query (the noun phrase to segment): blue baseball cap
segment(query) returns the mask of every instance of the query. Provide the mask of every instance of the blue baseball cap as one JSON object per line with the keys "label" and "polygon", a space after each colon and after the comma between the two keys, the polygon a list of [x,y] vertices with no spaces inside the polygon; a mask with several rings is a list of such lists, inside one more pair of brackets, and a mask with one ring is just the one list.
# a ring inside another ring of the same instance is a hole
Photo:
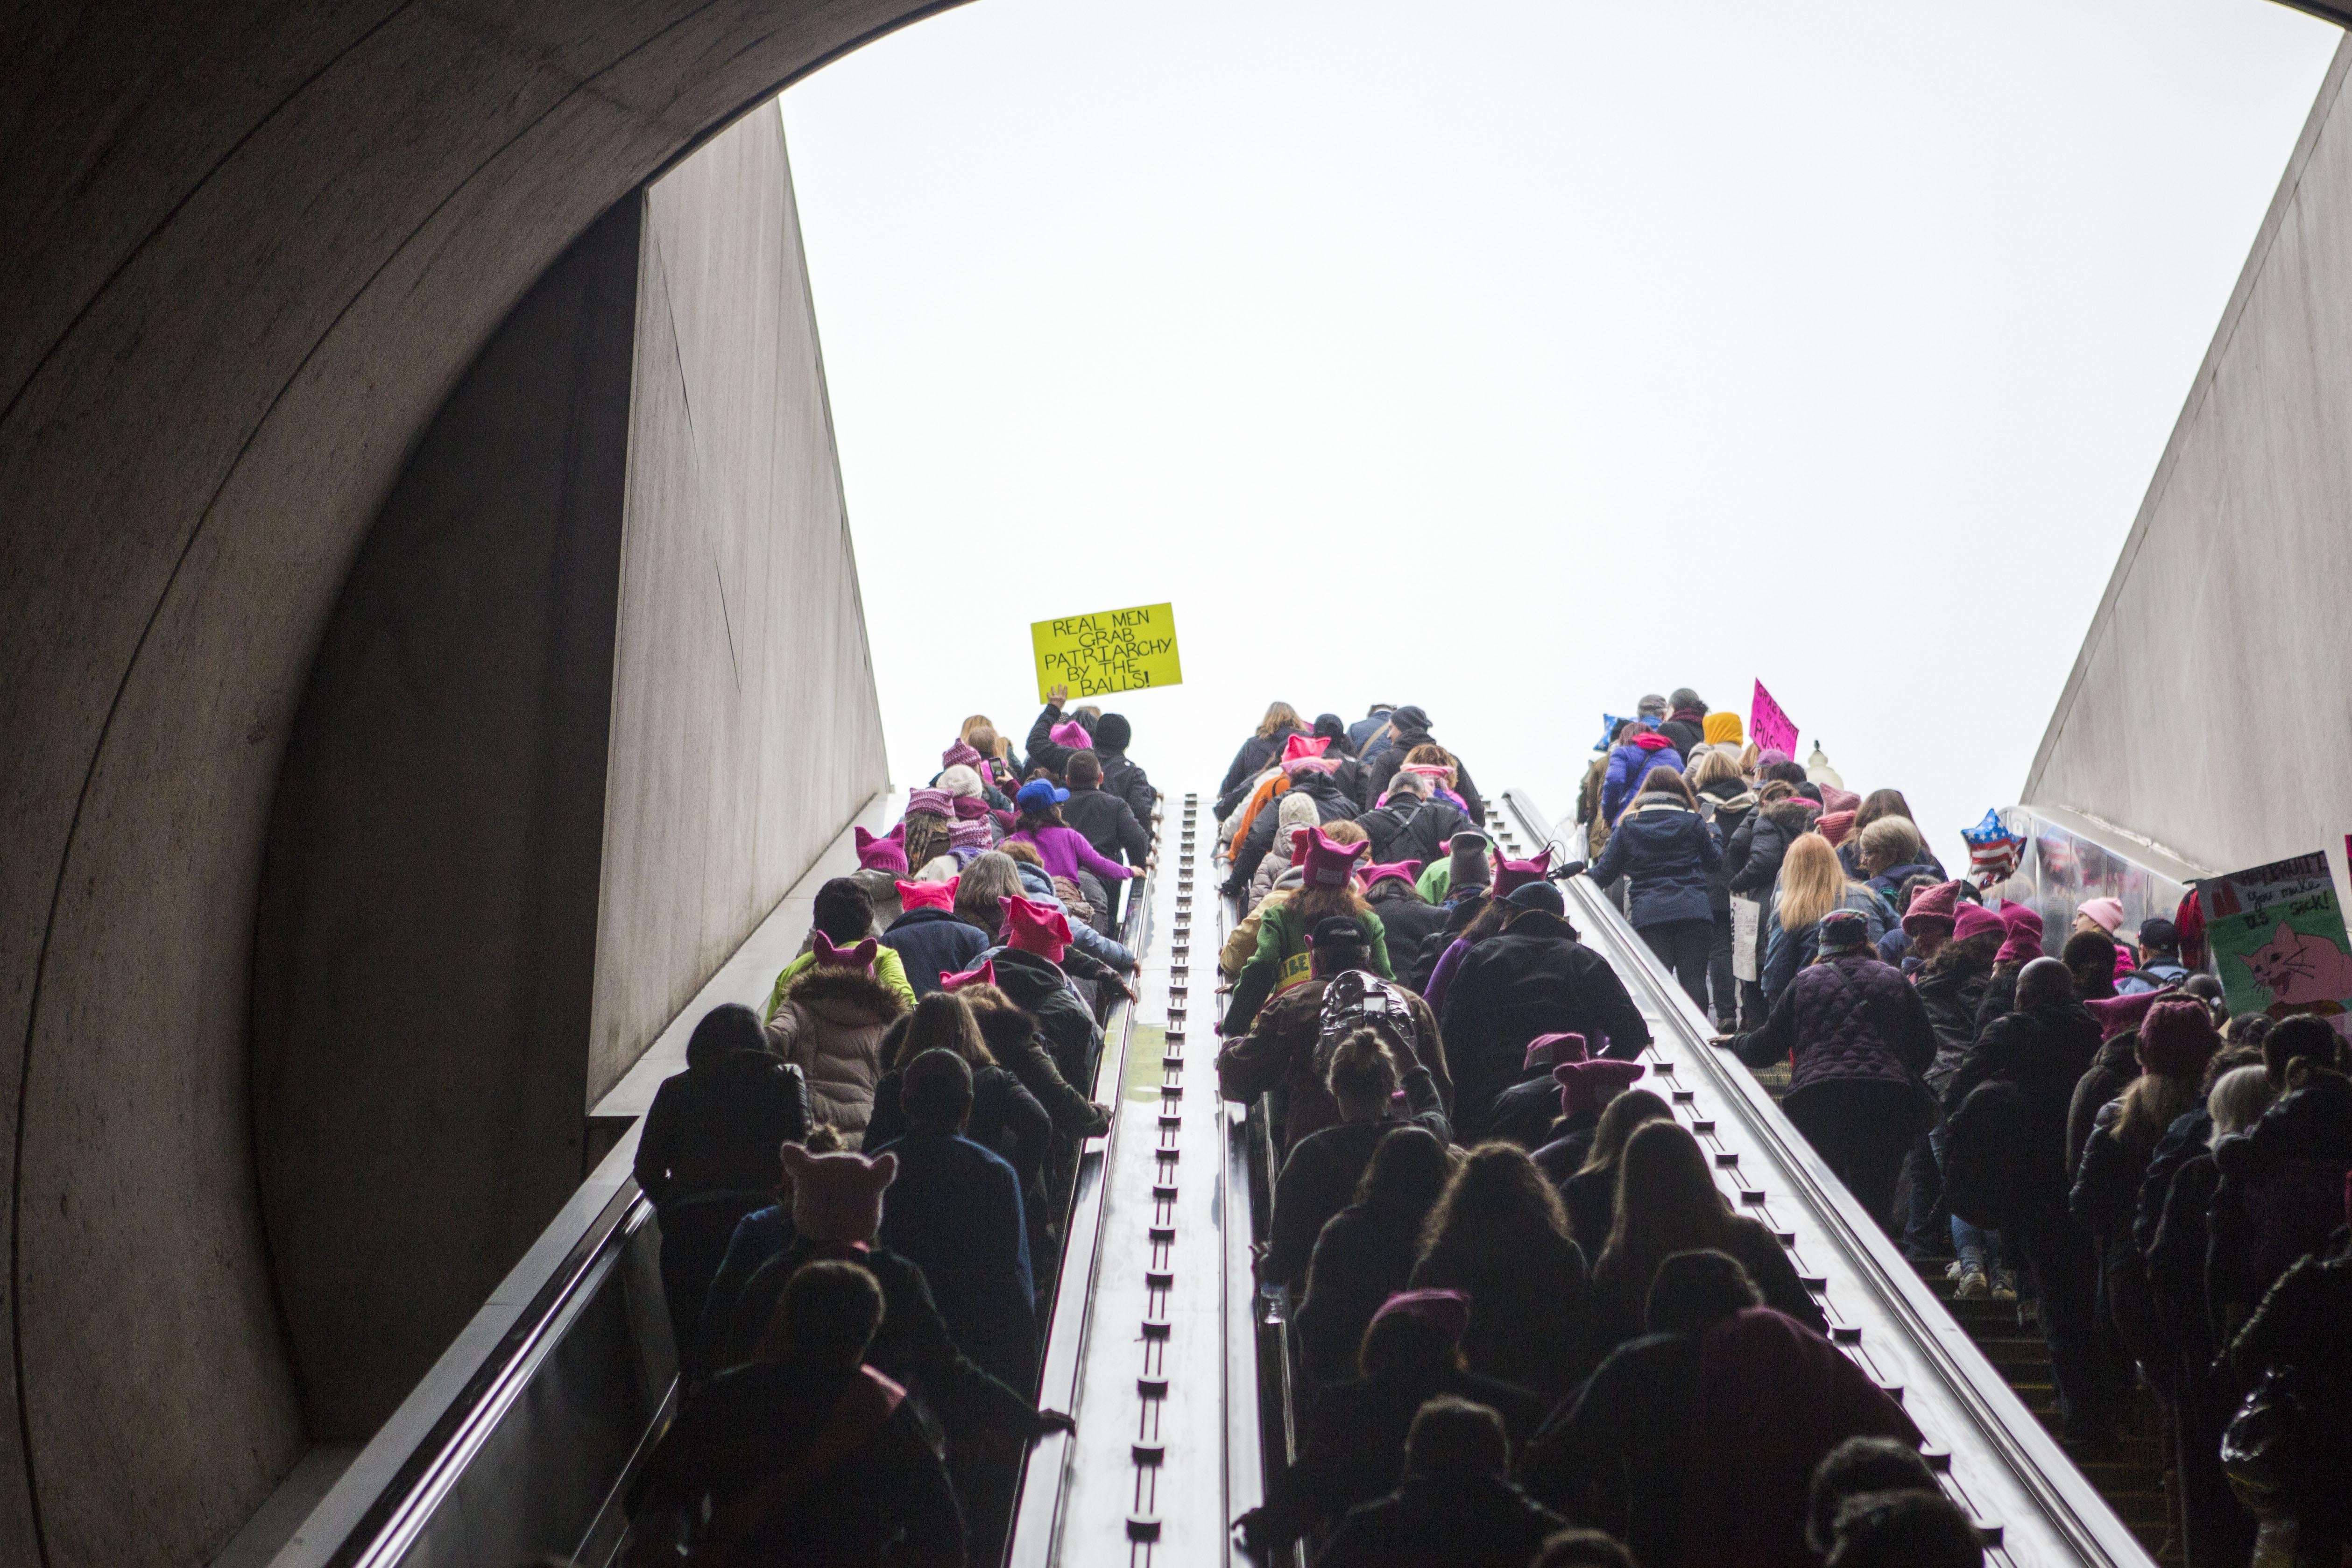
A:
{"label": "blue baseball cap", "polygon": [[1048,780],[1037,779],[1024,784],[1016,794],[1014,799],[1016,806],[1024,812],[1037,811],[1066,802],[1070,798],[1068,791],[1057,787]]}

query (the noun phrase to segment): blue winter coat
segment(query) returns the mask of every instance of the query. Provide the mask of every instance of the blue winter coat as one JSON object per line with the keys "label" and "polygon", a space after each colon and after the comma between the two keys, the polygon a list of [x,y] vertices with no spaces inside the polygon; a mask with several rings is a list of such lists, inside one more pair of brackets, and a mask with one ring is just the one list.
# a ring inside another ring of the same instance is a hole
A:
{"label": "blue winter coat", "polygon": [[1655,767],[1664,766],[1682,769],[1682,757],[1661,735],[1654,738],[1662,742],[1654,748],[1629,742],[1612,750],[1602,789],[1601,809],[1604,820],[1613,823],[1622,808],[1638,789],[1643,779]]}
{"label": "blue winter coat", "polygon": [[941,974],[966,971],[992,944],[987,935],[949,910],[918,909],[902,913],[881,936],[880,941],[899,954],[908,982],[919,997],[938,990]]}
{"label": "blue winter coat", "polygon": [[[1818,955],[1819,930],[1818,921],[1792,933],[1779,925],[1777,901],[1766,911],[1760,934],[1766,952],[1759,977],[1769,1007],[1798,973],[1813,963]],[[1850,884],[1840,907],[1864,912],[1869,940],[1874,946],[1894,922],[1891,908],[1873,891],[1858,884]]]}
{"label": "blue winter coat", "polygon": [[1697,814],[1671,796],[1652,795],[1620,817],[1601,856],[1589,873],[1595,885],[1606,887],[1622,876],[1629,879],[1628,921],[1638,930],[1675,921],[1711,920],[1709,877],[1721,864],[1721,852],[1713,827]]}

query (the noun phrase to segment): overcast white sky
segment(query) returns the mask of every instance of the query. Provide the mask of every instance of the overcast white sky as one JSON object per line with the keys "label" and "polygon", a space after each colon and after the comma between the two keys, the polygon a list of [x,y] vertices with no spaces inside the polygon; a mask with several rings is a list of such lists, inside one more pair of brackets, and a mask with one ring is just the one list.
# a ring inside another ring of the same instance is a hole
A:
{"label": "overcast white sky", "polygon": [[1486,790],[1517,784],[1562,815],[1604,711],[1684,683],[1742,712],[1759,676],[1857,789],[1902,786],[1948,864],[1961,827],[2015,796],[2161,449],[2341,34],[2263,0],[1460,0],[1441,9],[1380,0],[984,0],[882,39],[782,98],[895,780],[926,778],[962,716],[985,710],[1021,737],[1036,710],[1029,621],[1172,599],[1187,683],[1119,700],[1162,790],[1211,789],[1269,698],[1357,718],[1373,699],[1421,702]]}

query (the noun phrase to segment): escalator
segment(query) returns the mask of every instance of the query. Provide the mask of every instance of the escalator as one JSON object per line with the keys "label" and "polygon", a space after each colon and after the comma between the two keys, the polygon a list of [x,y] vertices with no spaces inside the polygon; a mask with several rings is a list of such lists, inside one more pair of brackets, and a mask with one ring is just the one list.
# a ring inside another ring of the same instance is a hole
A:
{"label": "escalator", "polygon": [[[1040,1403],[1075,1414],[1078,1430],[1041,1440],[1028,1454],[1007,1558],[1017,1568],[1118,1563],[1147,1568],[1242,1562],[1229,1523],[1255,1503],[1295,1445],[1290,1356],[1280,1301],[1260,1296],[1249,1266],[1271,1210],[1272,1148],[1263,1110],[1222,1103],[1214,1077],[1217,948],[1238,911],[1215,896],[1214,820],[1192,795],[1164,798],[1152,858],[1120,935],[1142,957],[1139,1000],[1111,1008],[1093,1097],[1116,1108],[1110,1134],[1084,1146],[1072,1189],[1044,1355]],[[549,1552],[596,1568],[614,1561],[626,1533],[618,1501],[675,1405],[675,1359],[659,1288],[657,1225],[629,1173],[636,1135],[632,1125],[488,1304],[275,1558],[276,1568],[509,1568]],[[2142,1568],[2150,1557],[1937,1297],[1811,1152],[1751,1073],[1707,1044],[1711,1028],[1608,901],[1580,878],[1563,884],[1571,920],[1622,975],[1653,1029],[1648,1080],[1709,1151],[1728,1196],[1779,1236],[1825,1310],[1835,1342],[1906,1404],[1946,1488],[1983,1530],[1995,1564]],[[1550,840],[1550,825],[1524,795],[1508,792],[1490,810],[1490,831],[1517,858]],[[775,953],[773,937],[751,961],[740,955],[711,985],[743,987]]]}

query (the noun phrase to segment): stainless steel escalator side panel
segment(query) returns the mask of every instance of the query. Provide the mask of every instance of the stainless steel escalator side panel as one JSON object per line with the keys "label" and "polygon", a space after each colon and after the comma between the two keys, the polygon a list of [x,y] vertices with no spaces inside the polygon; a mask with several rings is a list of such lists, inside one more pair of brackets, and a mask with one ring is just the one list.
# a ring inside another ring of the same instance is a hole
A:
{"label": "stainless steel escalator side panel", "polygon": [[[1644,1086],[1670,1099],[1685,1125],[1712,1124],[1705,1136],[1736,1205],[1790,1239],[1800,1275],[1815,1281],[1835,1338],[1883,1385],[1895,1391],[1927,1437],[1930,1456],[1950,1456],[1946,1486],[1979,1523],[1999,1532],[1988,1559],[2030,1568],[2074,1568],[2082,1563],[2150,1568],[2153,1560],[1932,1293],[1890,1239],[1825,1166],[1755,1078],[1727,1052],[1711,1045],[1712,1026],[1608,900],[1581,876],[1561,884],[1570,912],[1586,942],[1610,960],[1650,1024],[1654,1037]],[[1519,858],[1553,840],[1549,822],[1521,791],[1505,791],[1493,817],[1499,836],[1525,840],[1509,852]]]}

